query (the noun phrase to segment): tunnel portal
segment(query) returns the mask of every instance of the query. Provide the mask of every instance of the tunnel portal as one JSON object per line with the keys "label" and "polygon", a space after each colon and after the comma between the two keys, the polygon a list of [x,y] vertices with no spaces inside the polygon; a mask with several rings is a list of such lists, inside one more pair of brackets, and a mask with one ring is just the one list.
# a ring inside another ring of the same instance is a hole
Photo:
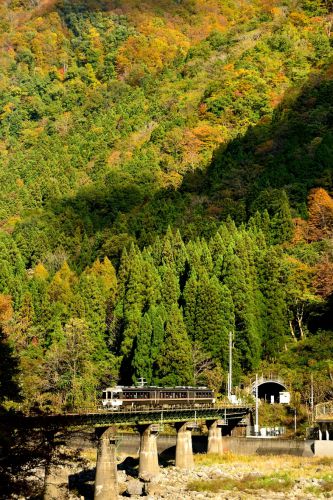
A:
{"label": "tunnel portal", "polygon": [[280,403],[280,392],[286,391],[286,387],[280,383],[278,382],[271,381],[267,381],[260,384],[258,384],[258,395],[259,399],[267,401],[269,403],[273,402],[276,403]]}

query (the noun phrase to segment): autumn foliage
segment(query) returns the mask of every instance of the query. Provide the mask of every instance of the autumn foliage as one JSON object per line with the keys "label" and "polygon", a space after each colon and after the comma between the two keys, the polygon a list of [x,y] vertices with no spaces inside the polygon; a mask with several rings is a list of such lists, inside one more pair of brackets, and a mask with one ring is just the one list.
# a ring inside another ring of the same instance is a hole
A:
{"label": "autumn foliage", "polygon": [[333,199],[324,188],[317,188],[310,191],[308,202],[308,210],[309,214],[308,227],[308,240],[315,241],[326,238],[331,238],[333,235]]}
{"label": "autumn foliage", "polygon": [[[211,383],[212,376],[219,392],[228,367],[226,354],[229,330],[235,333],[235,379],[238,383],[269,363],[279,363],[289,371],[288,353],[332,327],[321,319],[329,309],[333,288],[333,260],[330,241],[333,235],[332,175],[333,155],[332,126],[333,92],[331,59],[333,52],[328,2],[263,0],[13,0],[0,3],[0,327],[19,364],[22,408],[58,411],[93,404],[102,386],[135,382],[142,375],[151,383]],[[211,367],[209,376],[199,377],[202,365]],[[304,365],[304,357],[298,353],[293,357]],[[312,357],[322,358],[317,347]]]}
{"label": "autumn foliage", "polygon": [[12,319],[13,315],[13,311],[12,300],[11,296],[2,294],[0,294],[0,324],[3,325],[5,324]]}

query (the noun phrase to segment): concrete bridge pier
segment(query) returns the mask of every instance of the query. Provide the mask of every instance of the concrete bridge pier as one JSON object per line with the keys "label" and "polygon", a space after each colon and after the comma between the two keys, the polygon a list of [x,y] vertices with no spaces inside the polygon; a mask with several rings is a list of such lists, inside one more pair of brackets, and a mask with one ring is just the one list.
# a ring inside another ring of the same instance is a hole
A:
{"label": "concrete bridge pier", "polygon": [[159,429],[158,425],[154,424],[148,425],[141,425],[137,427],[140,433],[140,441],[139,464],[139,477],[144,478],[150,477],[158,475],[160,471],[158,461],[157,442],[157,438]]}
{"label": "concrete bridge pier", "polygon": [[115,429],[111,427],[96,428],[96,434],[98,438],[98,445],[97,458],[95,482],[94,500],[113,500],[118,499],[117,463],[116,456],[116,444]]}
{"label": "concrete bridge pier", "polygon": [[324,430],[325,434],[325,438],[328,442],[330,439],[329,427],[328,424],[326,424]]}
{"label": "concrete bridge pier", "polygon": [[216,454],[223,455],[222,427],[224,421],[220,420],[210,421],[205,422],[208,428],[208,441],[207,454]]}
{"label": "concrete bridge pier", "polygon": [[184,469],[190,469],[194,467],[193,453],[192,444],[192,436],[191,431],[198,426],[195,423],[187,422],[185,423],[177,423],[176,426],[177,433],[176,448],[176,453],[175,466]]}
{"label": "concrete bridge pier", "polygon": [[54,440],[55,438],[55,431],[44,432],[45,442],[45,446],[47,458],[45,470],[44,487],[43,496],[43,500],[55,500],[58,498],[59,492],[57,483],[55,479],[57,475],[55,469],[55,465],[54,461],[56,453],[56,448]]}
{"label": "concrete bridge pier", "polygon": [[330,434],[329,425],[326,423],[320,423],[318,429],[319,440],[324,440],[329,441],[330,439]]}

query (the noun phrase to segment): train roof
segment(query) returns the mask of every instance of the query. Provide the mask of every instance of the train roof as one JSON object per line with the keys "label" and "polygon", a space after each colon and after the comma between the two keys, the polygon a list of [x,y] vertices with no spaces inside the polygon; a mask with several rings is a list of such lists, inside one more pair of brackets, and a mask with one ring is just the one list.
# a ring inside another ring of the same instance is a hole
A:
{"label": "train roof", "polygon": [[117,386],[115,387],[110,387],[103,389],[104,391],[109,390],[113,391],[116,390],[140,390],[151,391],[159,389],[160,390],[210,390],[208,391],[212,390],[205,386],[197,386],[199,387],[191,386],[179,386],[171,387],[149,386]]}

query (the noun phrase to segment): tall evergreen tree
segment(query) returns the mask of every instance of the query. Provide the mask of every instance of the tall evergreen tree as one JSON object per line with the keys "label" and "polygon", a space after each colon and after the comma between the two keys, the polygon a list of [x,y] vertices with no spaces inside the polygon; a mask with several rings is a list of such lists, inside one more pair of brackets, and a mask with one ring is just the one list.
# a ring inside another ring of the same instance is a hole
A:
{"label": "tall evergreen tree", "polygon": [[262,292],[264,297],[265,311],[265,331],[263,341],[263,353],[271,362],[277,359],[286,342],[288,329],[288,317],[286,301],[286,284],[284,280],[282,263],[283,259],[282,253],[274,249],[269,249],[262,264],[262,273],[261,277],[262,283]]}
{"label": "tall evergreen tree", "polygon": [[165,386],[187,385],[193,383],[193,371],[191,351],[191,346],[181,312],[177,305],[173,305],[166,323],[165,334],[165,340],[159,356],[157,360],[157,373],[160,383]]}
{"label": "tall evergreen tree", "polygon": [[162,281],[161,292],[162,298],[162,302],[165,308],[169,311],[172,305],[178,303],[180,296],[180,292],[179,279],[175,271],[174,266],[166,266],[166,265],[161,268],[160,272]]}
{"label": "tall evergreen tree", "polygon": [[219,360],[225,368],[228,357],[228,337],[229,331],[234,331],[234,318],[233,305],[230,293],[226,286],[222,286],[214,275],[210,280],[207,275],[198,280],[198,290],[196,314],[195,340],[200,342],[206,351],[211,353],[214,358]]}
{"label": "tall evergreen tree", "polygon": [[161,351],[164,342],[165,330],[165,321],[167,317],[167,314],[164,307],[161,305],[157,306],[154,306],[149,309],[148,313],[150,317],[152,328],[151,349],[150,354],[153,367],[153,380],[154,384],[158,384],[157,380],[158,378],[156,374],[157,370],[156,363]]}
{"label": "tall evergreen tree", "polygon": [[198,289],[198,280],[196,275],[193,271],[188,280],[184,289],[183,297],[184,305],[184,318],[188,333],[192,341],[194,341],[196,337],[196,317],[197,311]]}
{"label": "tall evergreen tree", "polygon": [[261,340],[256,322],[256,306],[253,294],[253,289],[243,267],[244,263],[237,255],[228,253],[226,267],[226,274],[224,281],[231,293],[234,305],[235,317],[235,346],[239,353],[239,357],[242,367],[246,371],[250,371],[256,368],[259,364],[261,352]]}
{"label": "tall evergreen tree", "polygon": [[277,197],[276,206],[274,206],[274,214],[271,220],[271,228],[272,240],[274,244],[282,243],[288,241],[292,238],[294,225],[293,224],[289,202],[286,192],[283,189],[280,193],[280,197]]}
{"label": "tall evergreen tree", "polygon": [[219,232],[215,232],[217,233],[210,239],[209,243],[209,247],[213,262],[215,266],[221,257],[225,254],[226,248],[226,247]]}
{"label": "tall evergreen tree", "polygon": [[153,331],[150,316],[147,312],[141,319],[138,333],[136,338],[132,363],[133,374],[132,378],[135,384],[142,376],[149,385],[152,381],[153,367],[153,363],[151,353],[152,335]]}
{"label": "tall evergreen tree", "polygon": [[163,261],[166,265],[170,265],[174,264],[174,257],[173,246],[172,241],[173,243],[173,237],[172,232],[170,226],[169,226],[167,230],[166,234],[163,240],[163,244],[161,256]]}
{"label": "tall evergreen tree", "polygon": [[177,273],[180,278],[181,279],[185,271],[187,258],[187,254],[185,245],[182,238],[179,230],[177,229],[172,239],[173,251],[175,267]]}
{"label": "tall evergreen tree", "polygon": [[203,267],[210,276],[212,274],[211,273],[213,269],[213,261],[211,253],[208,245],[206,241],[202,239],[201,244],[201,262]]}

